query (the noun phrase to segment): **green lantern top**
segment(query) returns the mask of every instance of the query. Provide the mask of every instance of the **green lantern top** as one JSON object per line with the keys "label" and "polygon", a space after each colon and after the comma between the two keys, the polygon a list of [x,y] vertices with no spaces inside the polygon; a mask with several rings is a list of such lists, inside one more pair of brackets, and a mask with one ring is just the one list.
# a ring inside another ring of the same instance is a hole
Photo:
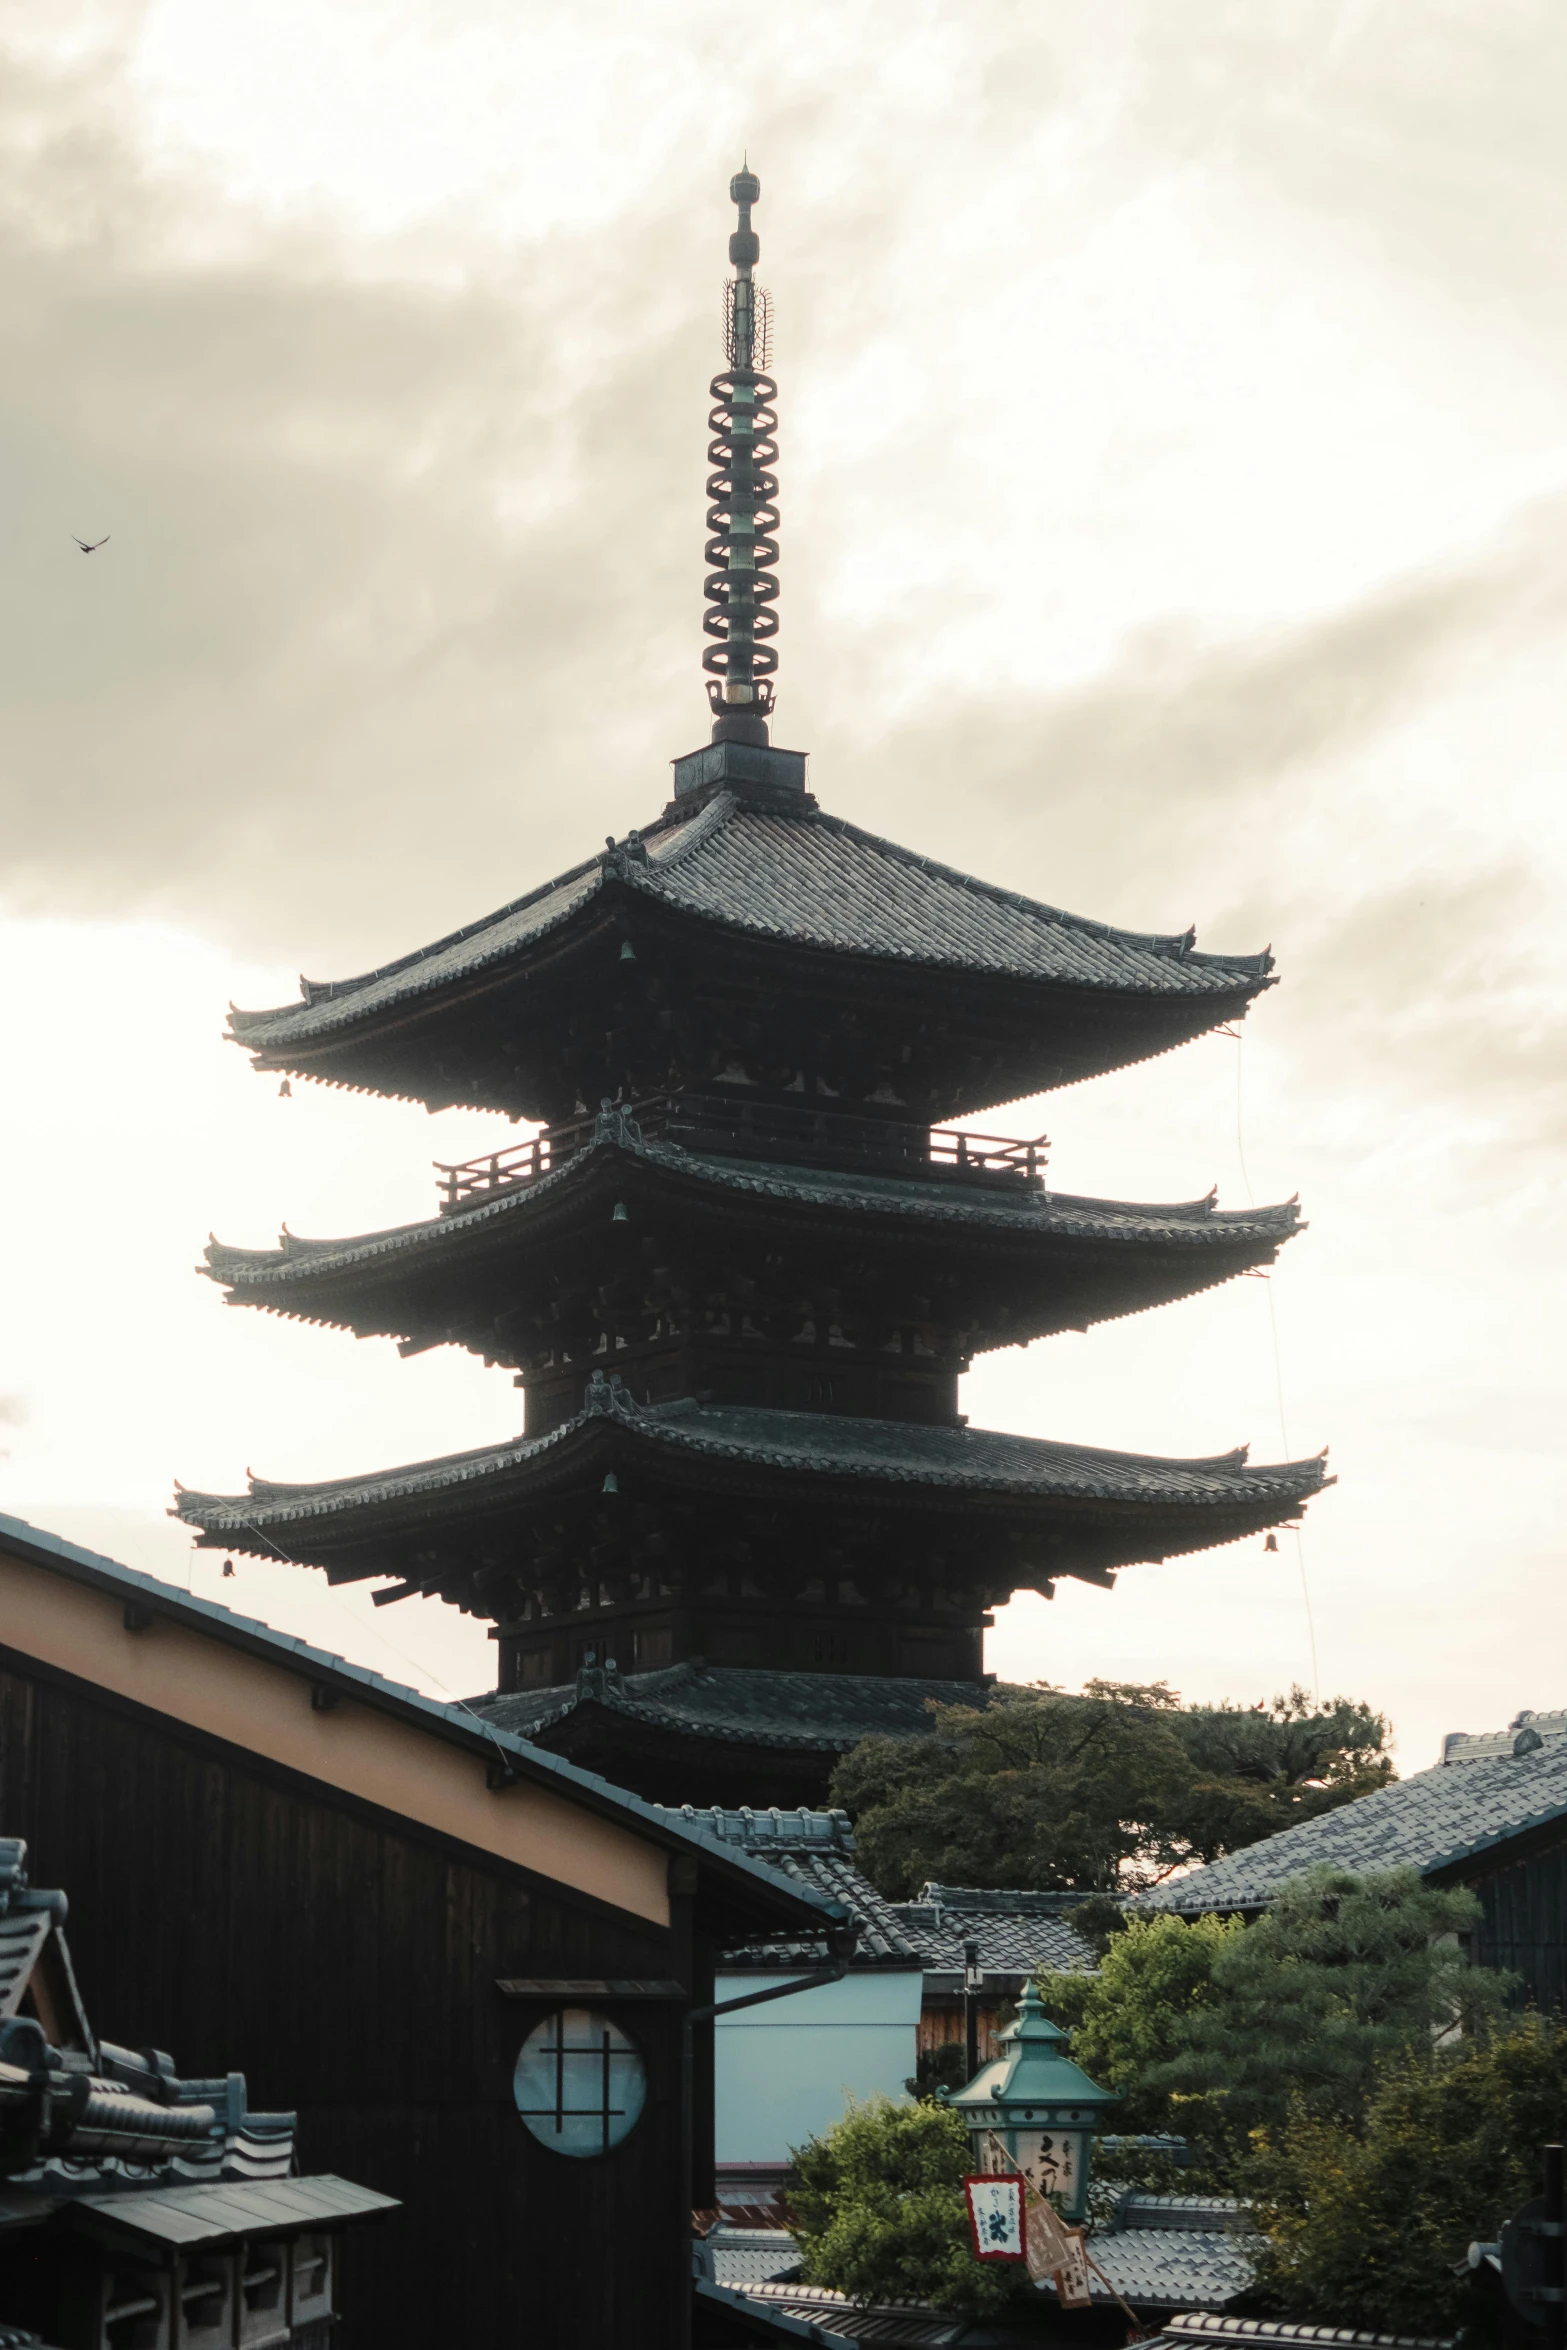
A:
{"label": "green lantern top", "polygon": [[1008,2130],[1032,2124],[1058,2128],[1096,2128],[1104,2111],[1120,2101],[1117,2093],[1100,2088],[1066,2053],[1067,2035],[1045,2015],[1032,1980],[1026,1985],[1017,2018],[997,2037],[1004,2053],[985,2065],[966,2086],[945,2100],[962,2113],[970,2130]]}

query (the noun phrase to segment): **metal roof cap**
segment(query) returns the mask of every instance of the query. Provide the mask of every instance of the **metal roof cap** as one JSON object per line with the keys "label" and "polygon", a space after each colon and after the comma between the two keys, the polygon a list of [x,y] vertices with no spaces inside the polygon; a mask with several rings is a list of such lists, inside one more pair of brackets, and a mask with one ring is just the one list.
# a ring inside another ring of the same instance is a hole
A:
{"label": "metal roof cap", "polygon": [[1118,2093],[1100,2088],[1065,2052],[1068,2036],[1044,2013],[1034,1982],[1026,1985],[1017,2019],[997,2036],[1005,2053],[984,2066],[973,2080],[947,2100],[974,2124],[981,2122],[981,2108],[997,2108],[997,2126],[1014,2125],[1020,2115],[1043,2122],[1079,2121],[1092,2126],[1105,2109],[1120,2102]]}

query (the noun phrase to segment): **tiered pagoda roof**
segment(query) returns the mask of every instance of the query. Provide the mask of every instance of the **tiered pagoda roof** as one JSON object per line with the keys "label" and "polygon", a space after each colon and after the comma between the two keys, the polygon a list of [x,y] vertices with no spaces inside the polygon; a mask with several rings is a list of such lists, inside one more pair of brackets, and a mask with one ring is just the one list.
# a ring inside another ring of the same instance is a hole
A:
{"label": "tiered pagoda roof", "polygon": [[650,1137],[629,1110],[602,1111],[568,1156],[474,1187],[451,1211],[426,1221],[335,1241],[284,1235],[271,1251],[209,1244],[204,1271],[227,1288],[228,1300],[323,1324],[400,1338],[410,1349],[453,1342],[500,1362],[521,1360],[520,1327],[536,1322],[563,1282],[565,1262],[583,1257],[583,1278],[601,1279],[605,1223],[619,1221],[626,1244],[636,1246],[650,1226],[688,1228],[708,1264],[721,1247],[769,1257],[789,1248],[817,1266],[847,1251],[895,1250],[904,1289],[928,1297],[963,1279],[965,1351],[969,1354],[1099,1322],[1193,1294],[1272,1259],[1301,1226],[1297,1204],[1220,1211],[1213,1196],[1168,1205],[1104,1200],[1048,1191],[1042,1181],[951,1180],[955,1167],[884,1173],[879,1155],[863,1148],[858,1165],[832,1167],[728,1155]]}
{"label": "tiered pagoda roof", "polygon": [[[1089,1199],[1048,1187],[1044,1141],[1000,1141],[948,1123],[1126,1066],[1237,1020],[1273,981],[1271,955],[1199,953],[1194,937],[1119,930],[948,867],[824,812],[806,788],[806,757],[769,742],[777,625],[776,388],[765,367],[767,301],[753,283],[755,175],[739,174],[725,374],[714,381],[706,586],[711,743],[674,762],[673,797],[648,824],[478,922],[358,978],[303,985],[299,1005],[231,1014],[231,1032],[261,1070],[541,1123],[538,1136],[445,1173],[441,1214],[387,1231],[252,1251],[212,1242],[204,1271],[237,1302],[423,1348],[453,1343],[515,1371],[527,1401],[518,1441],[323,1484],[253,1483],[242,1496],[181,1492],[177,1512],[204,1544],[321,1566],[333,1581],[396,1578],[376,1599],[435,1594],[494,1623],[501,1701],[531,1708],[537,1734],[664,1801],[813,1801],[848,1718],[818,1687],[893,1683],[922,1716],[926,1694],[981,1690],[985,1610],[1069,1576],[1108,1586],[1122,1566],[1194,1553],[1290,1522],[1326,1481],[1323,1460],[1167,1459],[968,1428],[957,1384],[976,1354],[1163,1305],[1268,1265],[1301,1225],[1294,1202],[1256,1209]],[[814,1689],[820,1736],[798,1712]]]}
{"label": "tiered pagoda roof", "polygon": [[[485,918],[375,971],[336,982],[303,981],[299,1006],[230,1013],[231,1032],[262,1068],[391,1096],[556,1121],[585,1113],[605,1092],[637,1095],[736,1080],[828,1092],[846,1108],[883,1101],[930,1120],[978,1111],[1139,1061],[1239,1017],[1272,981],[1272,956],[1199,953],[1192,932],[1165,936],[1115,929],[961,873],[822,812],[804,789],[802,755],[725,741],[676,764],[677,799],[649,826]],[[576,1041],[557,1033],[568,1002]]]}
{"label": "tiered pagoda roof", "polygon": [[1024,1587],[1050,1594],[1063,1575],[1109,1587],[1119,1567],[1212,1548],[1293,1518],[1326,1479],[1322,1460],[1251,1466],[1243,1450],[1206,1460],[1166,1460],[953,1426],[676,1401],[649,1408],[599,1372],[581,1411],[546,1435],[328,1484],[257,1481],[241,1497],[180,1492],[176,1512],[203,1545],[322,1566],[334,1582],[396,1575],[402,1581],[380,1597],[436,1595],[492,1620],[516,1653],[539,1657],[543,1684],[607,1655],[643,1669],[693,1656],[732,1666],[815,1666],[978,1681],[984,1612]]}
{"label": "tiered pagoda roof", "polygon": [[1322,1459],[1250,1466],[1246,1446],[1209,1458],[1183,1460],[1098,1449],[984,1430],[702,1404],[689,1398],[655,1408],[637,1405],[617,1379],[597,1373],[582,1412],[544,1437],[470,1451],[363,1477],[297,1485],[254,1479],[246,1497],[180,1493],[179,1517],[198,1527],[206,1546],[276,1555],[268,1535],[287,1530],[289,1553],[314,1564],[342,1566],[341,1581],[390,1571],[357,1554],[368,1540],[378,1562],[411,1530],[411,1504],[447,1527],[458,1517],[522,1516],[530,1493],[553,1496],[621,1467],[671,1489],[735,1490],[782,1501],[800,1494],[802,1478],[827,1489],[847,1479],[855,1496],[928,1514],[946,1507],[1024,1513],[1063,1554],[1058,1572],[1097,1580],[1111,1567],[1202,1549],[1272,1525],[1327,1482]]}

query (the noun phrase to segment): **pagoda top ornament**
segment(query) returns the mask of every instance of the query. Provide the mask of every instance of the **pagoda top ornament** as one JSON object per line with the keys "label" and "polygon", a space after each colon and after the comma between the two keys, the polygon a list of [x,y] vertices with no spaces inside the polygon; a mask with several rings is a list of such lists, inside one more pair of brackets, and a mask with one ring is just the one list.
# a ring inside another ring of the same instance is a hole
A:
{"label": "pagoda top ornament", "polygon": [[762,192],[757,175],[744,168],[729,183],[740,221],[728,244],[735,275],[726,283],[724,298],[725,371],[712,379],[708,493],[704,630],[712,641],[703,654],[714,741],[767,746],[777,667],[778,523],[776,461],[776,382],[765,372],[771,355],[771,302],[752,276],[761,251],[750,215]]}

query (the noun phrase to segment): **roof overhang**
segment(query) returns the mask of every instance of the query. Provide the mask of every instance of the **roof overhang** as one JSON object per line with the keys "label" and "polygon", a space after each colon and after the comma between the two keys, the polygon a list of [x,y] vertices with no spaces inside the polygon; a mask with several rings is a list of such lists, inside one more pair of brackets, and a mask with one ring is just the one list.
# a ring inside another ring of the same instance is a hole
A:
{"label": "roof overhang", "polygon": [[668,1923],[672,1862],[706,1915],[703,1930],[738,1939],[769,1931],[828,1932],[848,1923],[847,1911],[600,1778],[455,1704],[443,1704],[357,1665],[12,1518],[0,1515],[0,1577],[24,1571],[100,1604],[87,1609],[50,1607],[38,1589],[12,1580],[0,1618],[6,1651],[196,1733],[267,1761],[474,1849],[493,1861],[510,1862],[659,1926]]}

